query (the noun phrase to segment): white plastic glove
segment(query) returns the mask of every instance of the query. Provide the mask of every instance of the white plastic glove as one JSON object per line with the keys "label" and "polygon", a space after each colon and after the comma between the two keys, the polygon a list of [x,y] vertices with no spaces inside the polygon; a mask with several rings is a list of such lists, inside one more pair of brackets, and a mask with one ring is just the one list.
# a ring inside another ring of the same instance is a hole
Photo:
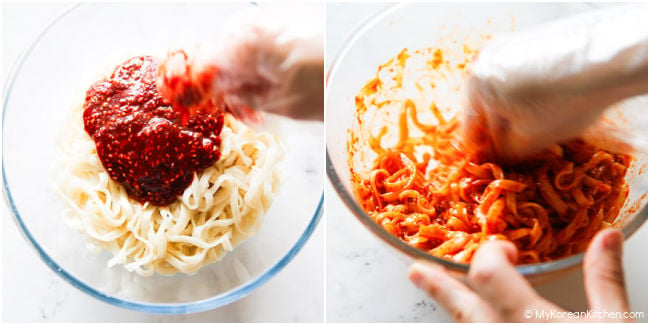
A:
{"label": "white plastic glove", "polygon": [[323,21],[321,5],[301,4],[262,4],[251,12],[234,17],[224,25],[224,32],[213,42],[206,42],[188,57],[178,53],[172,53],[163,65],[158,85],[163,95],[187,107],[196,106],[202,101],[210,99],[220,103],[225,103],[230,112],[242,119],[254,121],[260,119],[255,111],[263,111],[298,119],[323,120]]}
{"label": "white plastic glove", "polygon": [[472,67],[467,89],[469,102],[468,108],[463,111],[465,134],[468,143],[481,143],[489,146],[489,154],[508,160],[519,160],[552,144],[575,137],[596,121],[608,106],[628,97],[647,93],[648,63],[647,5],[635,5],[621,8],[594,11],[527,30],[497,37],[481,51]]}

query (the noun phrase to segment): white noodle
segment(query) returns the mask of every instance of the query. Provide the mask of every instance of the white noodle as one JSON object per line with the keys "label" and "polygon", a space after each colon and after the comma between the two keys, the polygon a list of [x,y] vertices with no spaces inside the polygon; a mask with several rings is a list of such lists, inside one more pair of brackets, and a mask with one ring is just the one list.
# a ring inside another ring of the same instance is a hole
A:
{"label": "white noodle", "polygon": [[111,252],[113,256],[107,263],[109,267],[118,264],[143,276],[148,276],[156,272],[163,274],[185,273],[192,274],[204,265],[217,261],[235,246],[258,231],[264,214],[269,208],[278,183],[277,163],[281,155],[278,144],[270,134],[263,132],[257,133],[227,114],[221,136],[221,157],[214,165],[195,175],[191,184],[175,202],[167,206],[154,206],[148,203],[142,204],[130,198],[125,189],[110,178],[97,156],[94,142],[83,129],[81,110],[76,109],[59,140],[60,156],[58,163],[56,188],[59,195],[66,204],[65,221],[73,228],[87,235],[90,250],[99,246]]}

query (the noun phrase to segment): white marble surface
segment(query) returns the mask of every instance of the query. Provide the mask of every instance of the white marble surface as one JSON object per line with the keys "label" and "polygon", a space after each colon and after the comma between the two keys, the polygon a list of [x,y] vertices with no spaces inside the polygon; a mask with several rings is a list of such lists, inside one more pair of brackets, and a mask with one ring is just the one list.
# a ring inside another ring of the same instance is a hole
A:
{"label": "white marble surface", "polygon": [[[408,266],[395,252],[384,245],[357,220],[342,202],[329,182],[326,186],[327,226],[326,318],[328,322],[439,322],[450,321],[449,316],[434,301],[418,290],[409,282],[406,275]],[[635,235],[626,241],[624,263],[626,280],[628,284],[628,293],[632,310],[644,312],[647,321],[648,301],[648,227],[647,222]],[[368,14],[386,5],[369,3],[357,4],[332,4],[327,5],[326,52],[327,63],[331,63],[338,48],[349,31]],[[562,306],[574,310],[584,311],[587,306],[581,271],[576,271],[564,278],[537,288],[542,295]]]}
{"label": "white marble surface", "polygon": [[[225,307],[201,313],[185,315],[159,315],[136,312],[113,306],[86,295],[57,276],[38,258],[34,251],[20,235],[3,200],[2,215],[2,320],[6,322],[34,322],[43,321],[66,322],[321,322],[324,316],[324,289],[323,285],[324,269],[323,259],[324,249],[324,226],[319,226],[307,243],[291,263],[265,284],[246,297]],[[20,53],[53,17],[64,8],[66,4],[2,4],[2,22],[3,26],[2,81],[6,81],[11,67]]]}

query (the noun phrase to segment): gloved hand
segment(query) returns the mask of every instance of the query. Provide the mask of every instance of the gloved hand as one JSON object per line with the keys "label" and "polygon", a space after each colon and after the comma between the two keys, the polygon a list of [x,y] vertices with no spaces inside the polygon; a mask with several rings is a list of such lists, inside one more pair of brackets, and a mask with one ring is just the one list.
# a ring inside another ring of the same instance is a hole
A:
{"label": "gloved hand", "polygon": [[521,159],[552,144],[575,137],[596,121],[608,106],[628,97],[647,93],[648,64],[647,5],[637,5],[619,8],[595,11],[519,32],[498,36],[480,52],[479,56],[472,66],[467,89],[468,106],[463,115],[465,141],[476,150],[487,150],[487,155],[509,161]]}
{"label": "gloved hand", "polygon": [[323,53],[322,14],[319,6],[307,4],[282,5],[278,4],[263,4],[246,14],[234,17],[230,22],[224,24],[226,30],[213,42],[207,42],[188,56],[178,52],[171,53],[161,68],[158,88],[164,96],[191,110],[201,110],[201,102],[212,100],[225,105],[231,113],[245,120],[258,120],[255,110],[278,114],[297,119],[323,120]]}

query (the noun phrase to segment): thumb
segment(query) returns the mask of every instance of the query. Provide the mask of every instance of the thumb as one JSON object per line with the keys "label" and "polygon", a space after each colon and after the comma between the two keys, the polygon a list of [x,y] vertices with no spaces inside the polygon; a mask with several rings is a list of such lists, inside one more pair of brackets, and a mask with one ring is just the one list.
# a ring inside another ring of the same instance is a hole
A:
{"label": "thumb", "polygon": [[584,277],[586,291],[589,303],[592,309],[624,312],[629,311],[625,287],[622,263],[623,235],[620,231],[613,229],[606,229],[599,232],[592,241],[586,253],[584,261]]}
{"label": "thumb", "polygon": [[541,309],[550,309],[547,304],[536,292],[528,282],[516,269],[514,264],[517,260],[517,249],[513,243],[506,241],[499,240],[486,242],[475,254],[468,275],[470,286],[486,301],[493,307],[508,321],[519,321],[525,316],[524,312],[532,308]]}

